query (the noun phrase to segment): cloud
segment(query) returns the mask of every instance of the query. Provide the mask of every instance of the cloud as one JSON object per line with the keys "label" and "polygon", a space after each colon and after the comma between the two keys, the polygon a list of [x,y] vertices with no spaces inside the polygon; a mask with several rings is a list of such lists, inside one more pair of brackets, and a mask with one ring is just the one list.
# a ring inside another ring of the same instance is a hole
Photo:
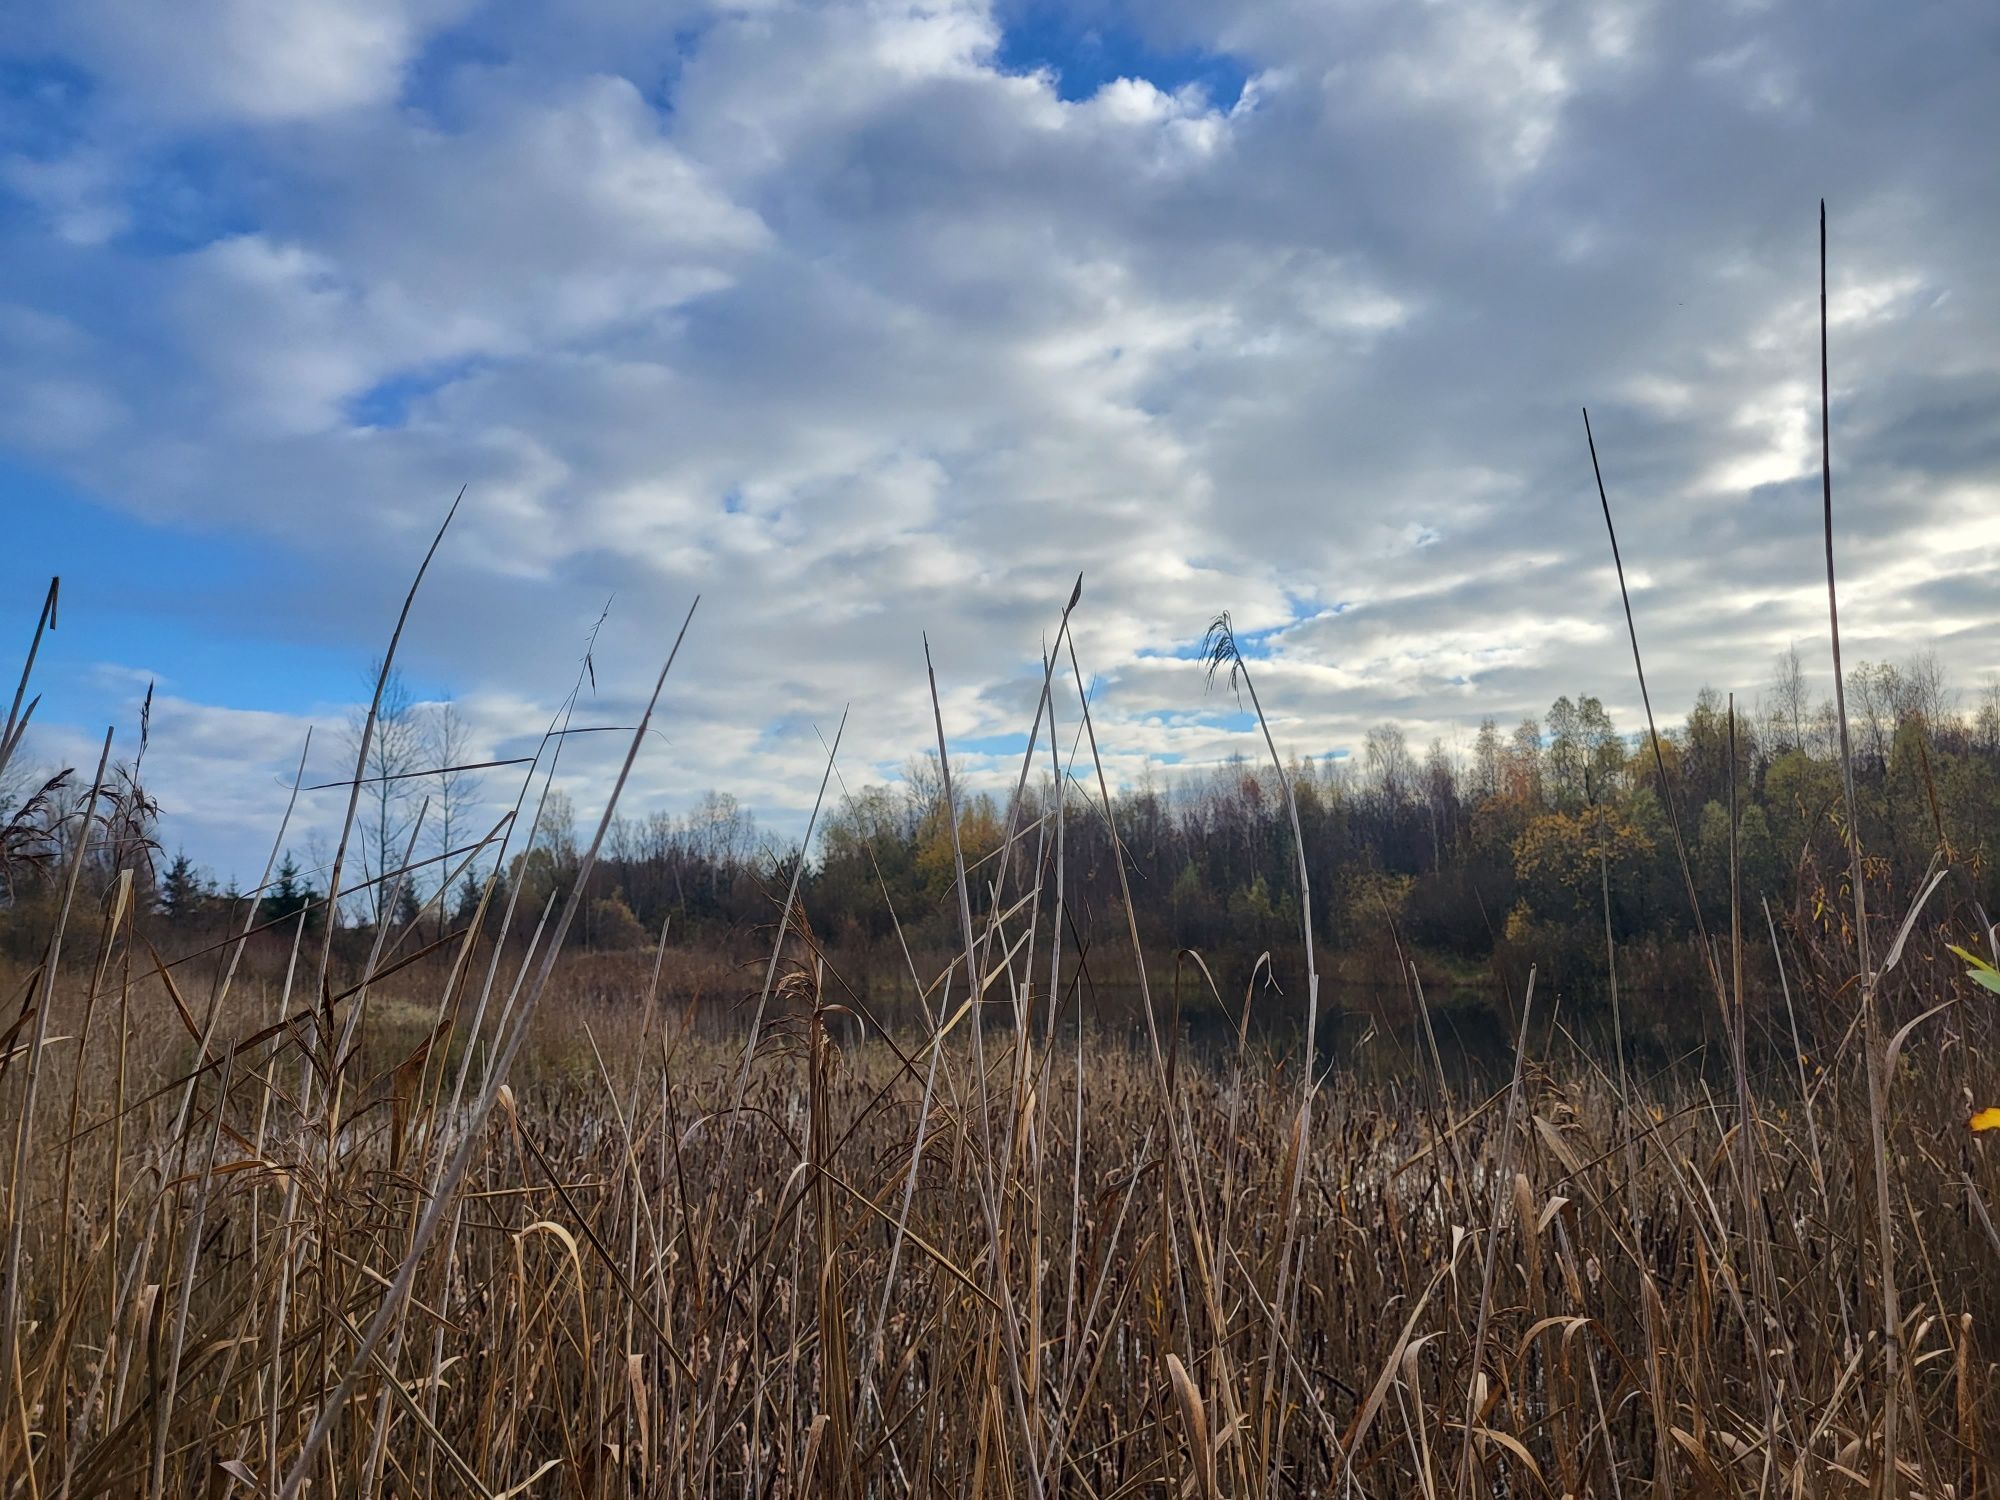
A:
{"label": "cloud", "polygon": [[[535,7],[347,3],[298,13],[211,4],[164,41],[146,19],[86,8],[21,54],[47,75],[7,104],[0,243],[22,273],[0,333],[0,441],[145,520],[248,538],[307,572],[281,603],[290,635],[367,659],[450,495],[469,492],[408,637],[417,674],[522,717],[483,734],[536,732],[575,675],[586,630],[612,600],[596,653],[605,722],[620,722],[691,596],[705,599],[639,796],[666,804],[726,784],[775,819],[802,821],[843,703],[856,764],[891,769],[929,736],[919,631],[930,631],[953,734],[979,740],[1025,727],[1044,639],[1077,572],[1087,579],[1077,638],[1119,765],[1256,750],[1184,654],[1218,608],[1261,637],[1260,680],[1287,749],[1340,751],[1383,716],[1445,739],[1582,689],[1637,717],[1577,408],[1591,405],[1660,701],[1679,704],[1705,680],[1754,695],[1776,650],[1818,633],[1816,197],[1833,200],[1835,465],[1855,653],[1907,652],[1937,631],[1962,678],[2000,666],[2000,639],[1973,602],[2000,570],[2000,363],[1984,153],[2000,115],[1977,60],[2000,26],[1984,15],[1789,4],[1109,4],[1091,68],[1103,86],[1066,98],[1061,56],[1026,57],[1014,9],[967,0],[578,5],[558,29]],[[1146,68],[1162,57],[1221,59],[1246,82],[1231,99]],[[247,575],[209,603],[218,638],[270,602]],[[271,686],[252,675],[228,707],[254,711]]]}
{"label": "cloud", "polygon": [[45,40],[92,70],[125,110],[178,125],[260,124],[301,121],[393,101],[427,33],[470,8],[469,0],[315,0],[312,4],[273,5],[254,0],[196,0],[168,8],[133,0],[78,0],[52,10],[42,23]]}

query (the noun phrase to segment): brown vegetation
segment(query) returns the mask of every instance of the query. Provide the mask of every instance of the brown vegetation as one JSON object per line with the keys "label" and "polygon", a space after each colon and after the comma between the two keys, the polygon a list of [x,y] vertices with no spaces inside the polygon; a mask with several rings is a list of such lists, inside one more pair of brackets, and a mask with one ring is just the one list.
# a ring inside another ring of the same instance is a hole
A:
{"label": "brown vegetation", "polygon": [[[107,761],[46,842],[13,847],[42,866],[46,941],[0,979],[0,1118],[9,1124],[0,1356],[0,1495],[969,1496],[1986,1495],[1995,1447],[1995,1167],[1967,1114],[2000,1098],[1985,1007],[2000,974],[1948,946],[1992,941],[1942,817],[1905,834],[1934,865],[1884,916],[1897,870],[1864,857],[1844,710],[1830,847],[1797,892],[1813,919],[1785,934],[1745,887],[1736,726],[1728,721],[1723,902],[1707,906],[1678,766],[1648,725],[1660,840],[1593,806],[1529,828],[1524,875],[1588,927],[1593,866],[1611,1045],[1579,1041],[1573,1006],[1499,973],[1509,1070],[1491,1089],[1455,1081],[1415,969],[1399,1064],[1369,1077],[1328,1065],[1303,793],[1273,750],[1269,771],[1304,982],[1279,999],[1261,963],[1220,991],[1196,954],[1147,963],[1120,822],[1079,691],[1080,794],[1031,809],[1023,792],[1065,682],[1083,682],[1064,610],[1015,796],[965,825],[940,724],[936,815],[918,870],[949,899],[952,951],[938,963],[908,956],[897,1013],[885,1017],[814,935],[803,860],[791,861],[764,965],[662,984],[679,951],[563,967],[572,924],[592,914],[630,949],[641,926],[590,884],[652,707],[573,867],[501,885],[512,814],[415,904],[390,839],[375,840],[368,925],[338,933],[342,878],[395,641],[356,739],[353,799],[326,893],[270,917],[262,890],[233,904],[227,936],[169,959],[149,943],[130,835],[135,785],[113,786]],[[1626,1044],[1615,882],[1666,846],[1689,905],[1692,1004],[1712,1010],[1719,1051],[1642,1074]],[[1105,843],[1139,1029],[1126,1039],[1085,1024],[1095,1000],[1070,888],[1081,828]],[[1753,1048],[1743,972],[1762,917],[1788,1047]],[[1233,1021],[1224,1045],[1184,1038],[1174,998],[1193,990]],[[462,920],[442,921],[442,900],[487,845],[496,847]],[[1262,715],[1225,618],[1209,645]],[[1254,1011],[1278,1004],[1304,1016],[1300,1031],[1259,1031]],[[18,696],[0,743],[0,773],[31,708]],[[732,1008],[678,999],[726,982]],[[532,777],[517,809],[537,850]]]}

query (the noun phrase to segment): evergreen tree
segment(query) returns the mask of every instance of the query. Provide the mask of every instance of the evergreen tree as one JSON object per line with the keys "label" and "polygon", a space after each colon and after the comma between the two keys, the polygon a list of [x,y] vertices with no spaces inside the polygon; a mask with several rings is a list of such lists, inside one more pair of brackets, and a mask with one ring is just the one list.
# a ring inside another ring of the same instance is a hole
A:
{"label": "evergreen tree", "polygon": [[170,925],[177,927],[186,926],[199,916],[210,895],[210,889],[199,870],[182,850],[177,853],[160,879],[158,891],[158,903],[161,914]]}
{"label": "evergreen tree", "polygon": [[316,895],[301,878],[301,873],[294,857],[288,850],[282,859],[275,881],[266,893],[261,904],[260,921],[270,923],[294,916],[311,905]]}
{"label": "evergreen tree", "polygon": [[396,921],[398,925],[407,928],[415,924],[420,914],[420,902],[413,882],[406,877],[402,882],[397,900]]}
{"label": "evergreen tree", "polygon": [[483,887],[468,871],[461,880],[457,890],[455,906],[453,910],[453,923],[461,928],[470,923],[478,911]]}

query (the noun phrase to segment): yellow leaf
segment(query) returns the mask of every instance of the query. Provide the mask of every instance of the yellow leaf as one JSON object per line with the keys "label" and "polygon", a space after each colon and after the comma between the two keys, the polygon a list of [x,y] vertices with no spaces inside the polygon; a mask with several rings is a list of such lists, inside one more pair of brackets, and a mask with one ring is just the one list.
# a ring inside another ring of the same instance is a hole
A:
{"label": "yellow leaf", "polygon": [[1968,1123],[1971,1130],[1975,1132],[1981,1132],[2000,1128],[2000,1108],[1989,1107],[1972,1115]]}

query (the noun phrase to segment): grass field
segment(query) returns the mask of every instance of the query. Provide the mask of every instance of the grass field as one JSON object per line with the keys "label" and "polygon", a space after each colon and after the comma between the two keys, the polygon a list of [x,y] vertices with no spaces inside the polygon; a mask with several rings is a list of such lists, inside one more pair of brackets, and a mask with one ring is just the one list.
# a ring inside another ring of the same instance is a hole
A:
{"label": "grass field", "polygon": [[[886,1024],[847,985],[794,910],[762,963],[738,972],[670,950],[609,964],[560,957],[575,894],[521,942],[493,944],[485,924],[308,934],[306,918],[170,959],[152,949],[129,872],[82,883],[88,840],[51,874],[67,905],[47,963],[9,973],[0,1116],[8,1121],[6,1495],[1267,1495],[1984,1494],[1994,1421],[1993,1169],[1966,1115],[2000,1093],[1977,986],[1935,978],[1948,925],[1923,925],[1893,1003],[1912,1025],[1878,1041],[1860,986],[1822,949],[1784,995],[1819,1056],[1746,1046],[1741,989],[1714,972],[1727,1060],[1637,1072],[1626,1049],[1577,1042],[1606,1020],[1507,992],[1508,1062],[1490,1089],[1450,1066],[1417,983],[1396,1066],[1357,1072],[1323,1049],[1333,997],[1216,988],[1195,960],[1131,967],[1142,997],[1107,1025],[1062,931],[1062,819],[1032,829],[1034,882],[979,892],[960,870],[962,953],[918,964]],[[1193,994],[1231,1024],[1185,1046],[1170,996]]]}
{"label": "grass field", "polygon": [[[726,1038],[682,1009],[548,993],[501,1089],[473,1035],[484,964],[316,1008],[274,977],[244,984],[207,1028],[191,965],[172,971],[210,1066],[161,978],[139,976],[122,944],[59,993],[20,1183],[23,1276],[4,1452],[8,1494],[267,1493],[295,1473],[312,1494],[1294,1494],[1860,1494],[1881,1464],[1886,1407],[1901,1403],[1896,1494],[1981,1494],[1994,1419],[1992,1167],[1965,1126],[1965,1100],[2000,1097],[2000,1077],[1954,1024],[1897,1069],[1891,1119],[1904,1367],[1893,1393],[1882,1372],[1868,1118],[1856,1050],[1759,1076],[1752,1129],[1691,1070],[1623,1081],[1531,1010],[1518,1076],[1486,1097],[1451,1090],[1434,1064],[1387,1083],[1330,1077],[1316,1092],[1304,1151],[1299,1062],[1253,1044],[1201,1056],[1077,1030],[1074,1004],[1050,1014],[1027,947],[1000,965],[992,1024],[880,1036],[818,982],[809,956],[781,963],[748,1071],[740,1010]],[[521,1018],[510,954],[486,1002],[489,1042]],[[17,1044],[3,1096],[18,1120],[26,1079]],[[962,993],[937,988],[929,1007],[962,1016]]]}
{"label": "grass field", "polygon": [[[1174,980],[1132,959],[1138,1029],[1100,1027],[1065,922],[1065,810],[1007,830],[994,877],[974,879],[952,833],[960,949],[941,963],[915,961],[888,1025],[849,992],[788,895],[762,965],[704,980],[710,1002],[688,1006],[682,953],[579,977],[562,950],[650,716],[647,709],[572,886],[529,928],[415,921],[341,932],[297,918],[190,954],[155,953],[134,866],[104,859],[130,806],[103,769],[44,876],[54,919],[39,963],[0,975],[0,1113],[7,1135],[0,1495],[1127,1496],[1973,1496],[1991,1493],[2000,1316],[1994,1170],[1975,1112],[2000,1099],[1987,1004],[2000,976],[1945,947],[1992,941],[1970,901],[1924,911],[1937,880],[1886,915],[1857,845],[1844,888],[1823,892],[1829,941],[1792,948],[1780,1046],[1751,1046],[1741,977],[1750,899],[1731,876],[1733,923],[1698,946],[1721,1059],[1641,1072],[1631,1061],[1614,981],[1603,1014],[1571,1017],[1527,983],[1501,987],[1509,1056],[1493,1089],[1465,1086],[1413,981],[1400,1069],[1352,1072],[1318,1046],[1331,1028],[1309,916],[1299,934],[1306,984],[1277,1000],[1250,975],[1221,992],[1190,957]],[[1184,1047],[1167,999],[1183,983],[1234,1020],[1223,1042]],[[1086,701],[1079,703],[1093,816],[1116,826]],[[1224,619],[1209,645],[1263,716]],[[0,742],[0,771],[27,719],[19,696]],[[1292,1011],[1286,1028],[1253,1025],[1264,1005]],[[340,911],[345,833],[327,897]],[[954,796],[939,713],[941,796]]]}

